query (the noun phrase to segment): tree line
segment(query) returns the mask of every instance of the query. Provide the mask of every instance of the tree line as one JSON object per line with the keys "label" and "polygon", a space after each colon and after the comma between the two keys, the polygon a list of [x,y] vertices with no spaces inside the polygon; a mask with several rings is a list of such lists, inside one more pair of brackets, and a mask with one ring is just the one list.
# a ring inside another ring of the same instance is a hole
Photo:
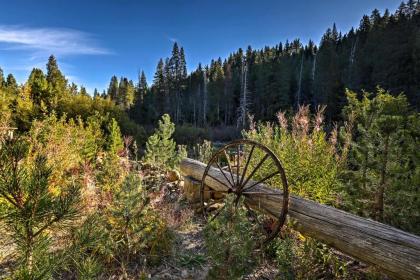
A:
{"label": "tree line", "polygon": [[253,115],[258,120],[273,120],[279,110],[295,110],[299,105],[310,104],[313,109],[322,104],[327,105],[326,117],[329,122],[341,120],[340,113],[346,101],[345,94],[346,88],[359,92],[364,91],[374,91],[378,85],[394,94],[404,93],[413,107],[419,108],[418,92],[420,88],[420,46],[418,42],[418,35],[420,23],[420,1],[409,0],[392,13],[387,10],[382,14],[376,9],[370,14],[362,17],[359,27],[344,34],[338,31],[335,25],[327,29],[318,47],[312,40],[305,45],[298,39],[254,50],[250,45],[246,50],[239,49],[224,59],[220,58],[212,60],[209,65],[199,64],[196,69],[187,74],[184,49],[174,42],[171,56],[158,62],[152,85],[148,85],[143,71],[140,75],[137,85],[123,76],[119,82],[116,76],[112,77],[108,90],[102,94],[102,98],[110,98],[130,112],[130,116],[139,124],[155,123],[162,114],[169,113],[176,124],[187,123],[202,127],[223,125],[228,126],[234,125],[241,127],[245,125],[248,115]]}

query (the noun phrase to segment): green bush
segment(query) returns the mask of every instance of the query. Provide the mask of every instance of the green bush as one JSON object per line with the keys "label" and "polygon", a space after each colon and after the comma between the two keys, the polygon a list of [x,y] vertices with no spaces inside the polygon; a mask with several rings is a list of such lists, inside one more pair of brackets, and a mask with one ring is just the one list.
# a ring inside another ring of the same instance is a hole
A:
{"label": "green bush", "polygon": [[151,135],[147,141],[146,146],[146,152],[144,157],[144,161],[153,165],[161,167],[165,167],[174,168],[186,154],[186,150],[185,147],[178,147],[178,151],[176,148],[176,144],[172,137],[175,130],[175,125],[171,122],[169,114],[164,114],[159,122],[158,127],[153,135]]}
{"label": "green bush", "polygon": [[[321,108],[312,119],[309,113],[309,107],[305,106],[300,108],[291,121],[288,121],[284,113],[278,113],[278,123],[265,123],[251,124],[251,128],[243,133],[245,138],[254,140],[267,146],[278,156],[285,171],[290,188],[291,193],[323,203],[336,205],[339,202],[341,187],[339,180],[339,176],[345,165],[348,147],[348,137],[341,149],[338,142],[338,133],[337,129],[333,130],[329,138],[323,129],[323,111]],[[257,164],[263,155],[256,153],[256,157],[252,160]],[[281,182],[269,182],[274,186],[281,186]],[[268,164],[265,168],[272,168]],[[261,172],[265,171],[263,166]]]}
{"label": "green bush", "polygon": [[344,108],[344,112],[347,117],[351,116],[355,118],[357,125],[354,132],[355,138],[351,146],[351,152],[349,157],[350,167],[342,178],[345,183],[348,194],[348,209],[356,212],[360,215],[368,216],[418,234],[420,233],[420,194],[419,190],[420,174],[418,139],[420,132],[420,119],[418,113],[410,111],[408,101],[404,95],[394,96],[380,88],[374,93],[364,92],[362,98],[358,98],[356,93],[347,91],[348,105]]}
{"label": "green bush", "polygon": [[141,262],[156,263],[169,254],[172,247],[172,234],[166,224],[150,206],[147,192],[142,186],[140,177],[136,174],[129,174],[124,180],[121,187],[112,193],[112,198],[106,208],[95,212],[89,216],[80,227],[75,228],[71,236],[72,244],[67,251],[74,255],[73,261],[69,263],[66,270],[75,273],[77,278],[95,278],[113,273],[124,274]]}
{"label": "green bush", "polygon": [[206,163],[210,160],[212,156],[214,151],[212,142],[210,141],[204,140],[203,143],[194,145],[191,152],[191,157],[201,162]]}
{"label": "green bush", "polygon": [[167,254],[170,247],[170,238],[167,236],[168,230],[163,220],[159,218],[156,212],[150,208],[148,195],[142,186],[140,176],[133,174],[129,174],[124,181],[121,190],[115,193],[112,202],[106,210],[107,223],[107,227],[114,244],[112,247],[116,256],[124,256],[125,259],[121,259],[120,262],[130,263],[133,260],[139,257],[141,253],[145,253],[154,259],[161,257]]}
{"label": "green bush", "polygon": [[253,268],[257,263],[254,254],[254,250],[257,242],[254,238],[253,234],[255,231],[255,225],[251,224],[246,216],[246,212],[238,208],[236,210],[233,199],[227,199],[226,205],[216,219],[206,225],[205,232],[205,240],[207,250],[212,262],[213,266],[210,272],[210,279],[239,279]]}

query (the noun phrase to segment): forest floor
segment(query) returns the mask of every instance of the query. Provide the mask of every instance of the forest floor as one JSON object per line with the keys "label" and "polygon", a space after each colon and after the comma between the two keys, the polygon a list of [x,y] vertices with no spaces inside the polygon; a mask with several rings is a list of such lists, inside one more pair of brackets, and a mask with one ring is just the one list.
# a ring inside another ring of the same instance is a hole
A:
{"label": "forest floor", "polygon": [[[161,189],[152,199],[152,203],[154,207],[165,219],[172,230],[174,235],[174,243],[171,255],[166,257],[159,266],[155,267],[149,269],[147,276],[152,279],[209,279],[209,272],[212,266],[212,262],[206,253],[204,234],[205,221],[200,214],[193,210],[191,205],[185,198],[182,192],[183,180],[170,183],[167,182],[162,185]],[[278,274],[278,270],[274,264],[269,262],[264,262],[243,279],[253,280],[262,279],[275,279]]]}
{"label": "forest floor", "polygon": [[150,268],[147,277],[154,279],[206,279],[210,267],[210,263],[206,256],[206,252],[204,242],[204,235],[203,231],[204,225],[203,220],[199,216],[194,214],[194,212],[182,194],[181,187],[183,184],[182,180],[174,182],[166,182],[161,186],[160,190],[153,195],[151,202],[153,206],[167,222],[173,233],[173,245],[172,252],[168,257],[164,258],[159,266]]}

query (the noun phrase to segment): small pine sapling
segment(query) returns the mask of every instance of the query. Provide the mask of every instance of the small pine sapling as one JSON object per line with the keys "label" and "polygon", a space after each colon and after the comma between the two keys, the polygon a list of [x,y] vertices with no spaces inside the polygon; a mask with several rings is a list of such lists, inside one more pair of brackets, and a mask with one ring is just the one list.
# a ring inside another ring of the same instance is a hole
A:
{"label": "small pine sapling", "polygon": [[25,161],[28,149],[27,143],[20,138],[6,139],[0,143],[0,196],[2,205],[2,218],[6,227],[11,234],[12,240],[16,247],[17,263],[13,272],[18,279],[42,279],[50,277],[56,267],[63,259],[54,254],[51,249],[52,240],[50,233],[54,230],[64,230],[78,215],[77,205],[79,204],[80,195],[79,188],[73,185],[61,189],[59,194],[52,193],[49,189],[49,180],[52,170],[47,164],[47,158],[39,154],[31,165]]}

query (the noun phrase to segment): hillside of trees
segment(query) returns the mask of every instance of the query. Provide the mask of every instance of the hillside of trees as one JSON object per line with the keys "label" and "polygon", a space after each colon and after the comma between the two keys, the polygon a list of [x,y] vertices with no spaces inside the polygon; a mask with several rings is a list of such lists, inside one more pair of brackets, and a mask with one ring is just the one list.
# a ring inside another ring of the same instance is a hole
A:
{"label": "hillside of trees", "polygon": [[379,85],[394,94],[405,93],[412,107],[419,108],[420,72],[420,41],[419,37],[420,15],[420,5],[417,1],[411,0],[406,3],[402,3],[397,11],[390,13],[387,9],[382,16],[378,10],[373,10],[370,16],[364,15],[358,27],[343,34],[337,31],[335,24],[326,30],[319,45],[311,41],[305,46],[297,39],[261,49],[253,49],[250,45],[246,50],[240,49],[234,52],[227,58],[216,58],[208,65],[200,65],[190,73],[187,73],[184,49],[175,43],[170,57],[158,62],[152,85],[148,85],[143,71],[137,84],[124,78],[112,77],[108,90],[101,96],[113,100],[128,110],[136,123],[143,124],[155,123],[160,116],[165,112],[170,114],[176,124],[187,123],[202,127],[224,125],[244,127],[249,113],[259,120],[273,120],[276,113],[280,110],[292,110],[303,104],[311,104],[313,109],[320,104],[327,104],[326,114],[328,122],[342,120],[340,113],[345,103],[345,96],[344,92],[346,88],[359,92],[363,90],[372,91]]}

